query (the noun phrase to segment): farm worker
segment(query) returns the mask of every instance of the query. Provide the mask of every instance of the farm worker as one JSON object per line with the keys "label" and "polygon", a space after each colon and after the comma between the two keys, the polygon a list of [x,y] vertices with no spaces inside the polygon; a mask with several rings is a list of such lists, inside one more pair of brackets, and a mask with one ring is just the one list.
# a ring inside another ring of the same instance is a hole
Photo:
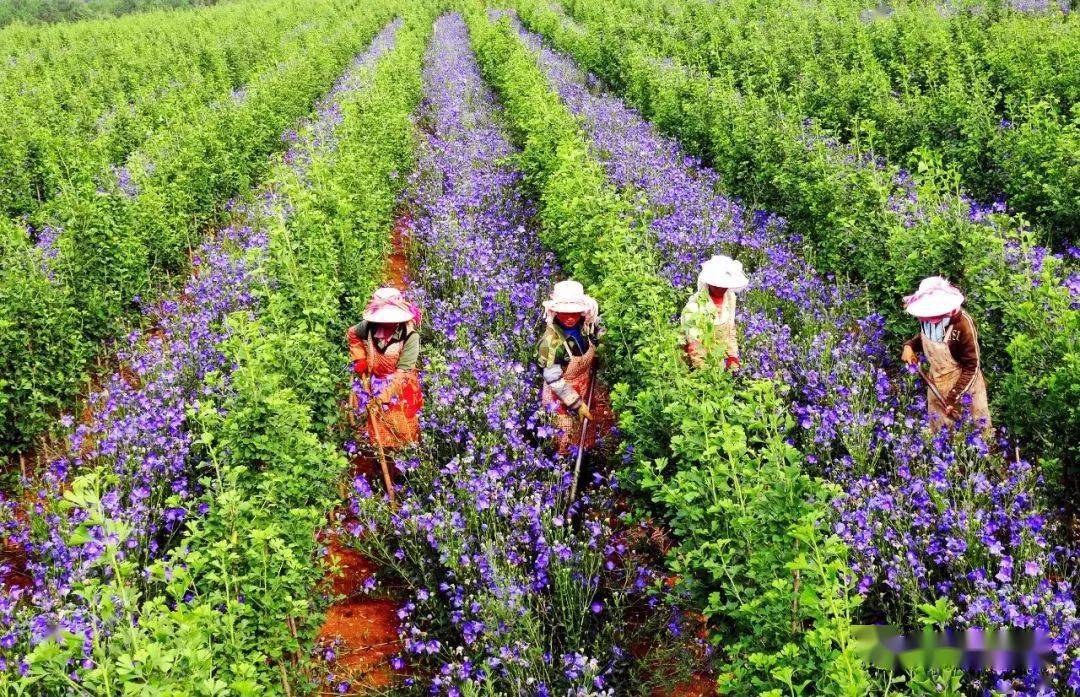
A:
{"label": "farm worker", "polygon": [[685,340],[685,349],[691,364],[695,368],[701,368],[710,354],[723,355],[726,369],[737,370],[740,366],[735,320],[737,296],[736,292],[746,287],[748,282],[741,263],[723,255],[715,255],[703,264],[698,277],[697,290],[689,299],[681,313],[681,324]]}
{"label": "farm worker", "polygon": [[[556,442],[560,454],[565,454],[581,442],[583,421],[590,421],[585,437],[584,448],[591,449],[597,440],[595,416],[605,409],[606,397],[599,388],[594,387],[597,340],[600,335],[598,303],[585,293],[581,283],[568,280],[556,283],[549,300],[543,303],[547,326],[538,346],[538,362],[543,371],[542,404],[548,409],[554,411],[556,426],[561,430]],[[591,392],[592,405],[586,402]]]}
{"label": "farm worker", "polygon": [[919,365],[919,353],[925,356],[929,364],[929,375],[924,375],[929,383],[927,399],[932,424],[935,429],[954,424],[960,417],[961,401],[965,394],[970,396],[972,417],[981,424],[987,433],[992,432],[986,386],[981,368],[977,329],[970,315],[960,308],[965,299],[960,290],[941,277],[934,276],[924,279],[915,293],[904,298],[904,309],[920,321],[920,333],[905,343],[901,359],[911,365]]}
{"label": "farm worker", "polygon": [[[383,448],[395,448],[417,442],[419,435],[419,412],[423,403],[417,367],[420,351],[419,323],[420,313],[418,308],[406,300],[398,288],[378,288],[365,309],[361,323],[348,329],[347,336],[354,372],[361,378],[366,393],[373,396],[380,408],[371,411],[379,415],[366,420],[369,434],[373,442],[381,441]],[[354,393],[351,403],[355,411],[359,401]]]}

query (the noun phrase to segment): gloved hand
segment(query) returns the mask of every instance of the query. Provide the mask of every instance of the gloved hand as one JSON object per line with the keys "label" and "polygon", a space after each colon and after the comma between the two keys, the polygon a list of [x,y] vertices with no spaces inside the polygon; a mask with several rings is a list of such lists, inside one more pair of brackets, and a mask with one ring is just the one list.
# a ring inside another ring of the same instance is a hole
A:
{"label": "gloved hand", "polygon": [[904,363],[911,365],[916,365],[919,360],[917,355],[910,345],[905,345],[902,352],[901,359]]}
{"label": "gloved hand", "polygon": [[733,372],[738,371],[741,367],[741,362],[737,356],[728,356],[725,360],[725,368]]}
{"label": "gloved hand", "polygon": [[365,374],[367,370],[367,364],[365,359],[361,359],[353,361],[353,367],[354,373],[361,376]]}
{"label": "gloved hand", "polygon": [[577,410],[577,415],[579,419],[583,420],[587,419],[591,421],[593,417],[589,408],[587,404],[583,401],[579,406]]}

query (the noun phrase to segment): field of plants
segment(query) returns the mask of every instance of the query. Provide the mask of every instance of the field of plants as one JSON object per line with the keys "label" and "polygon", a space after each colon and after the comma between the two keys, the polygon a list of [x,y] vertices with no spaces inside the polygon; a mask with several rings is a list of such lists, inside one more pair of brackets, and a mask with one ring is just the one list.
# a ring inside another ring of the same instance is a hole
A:
{"label": "field of plants", "polygon": [[[1069,3],[809,0],[237,0],[203,7],[107,8],[110,18],[0,30],[0,695],[233,695],[372,694],[505,695],[1036,695],[1080,693],[1080,29]],[[900,351],[920,327],[901,300],[934,274],[958,285],[975,324],[995,428],[989,432],[966,416],[943,430],[931,422],[926,384]],[[549,372],[537,359],[547,297],[566,278],[581,282],[602,317],[597,380],[612,412],[595,410],[605,436],[581,458],[556,446],[560,423],[540,399]],[[412,304],[423,398],[417,443],[386,445],[374,421],[404,400],[391,379],[360,369],[352,335],[379,286],[397,287]],[[679,310],[697,289],[699,268],[717,253],[740,260],[750,281],[737,298],[738,371],[711,354],[700,367],[687,360]],[[868,659],[865,625],[887,625],[917,641],[924,632],[1027,631],[1028,652],[914,654],[896,671]]]}

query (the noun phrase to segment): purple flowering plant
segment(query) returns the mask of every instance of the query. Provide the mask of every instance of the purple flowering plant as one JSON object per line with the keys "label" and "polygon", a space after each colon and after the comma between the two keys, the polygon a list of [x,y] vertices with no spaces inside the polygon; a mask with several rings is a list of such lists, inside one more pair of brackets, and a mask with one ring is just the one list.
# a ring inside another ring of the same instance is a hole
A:
{"label": "purple flowering plant", "polygon": [[[299,270],[300,263],[285,256],[327,244],[325,227],[312,239],[303,223],[311,213],[305,193],[316,186],[339,192],[340,180],[311,182],[307,171],[335,158],[341,177],[376,174],[395,165],[393,151],[374,140],[364,156],[345,162],[337,141],[370,132],[368,120],[388,119],[394,112],[353,111],[347,125],[338,117],[342,108],[357,110],[371,85],[371,66],[392,47],[399,23],[391,23],[357,59],[301,129],[294,151],[306,157],[281,158],[274,171],[273,186],[231,206],[235,223],[215,232],[194,252],[192,276],[179,294],[146,307],[150,331],[132,333],[119,357],[121,369],[89,396],[87,415],[72,429],[66,454],[53,461],[40,479],[24,481],[24,496],[0,499],[4,536],[26,554],[30,585],[0,588],[0,605],[12,639],[0,645],[2,685],[75,685],[95,693],[107,693],[118,680],[149,685],[189,686],[213,678],[238,688],[262,670],[275,685],[281,679],[264,656],[297,641],[280,617],[289,612],[314,623],[318,614],[281,606],[281,597],[309,597],[313,608],[321,603],[314,589],[323,573],[315,553],[315,531],[321,527],[344,461],[332,442],[320,443],[312,416],[333,395],[335,381],[313,382],[314,357],[335,356],[324,372],[340,362],[324,333],[308,325],[320,302],[337,311],[342,297],[338,257],[304,257],[318,283],[296,293],[282,269]],[[369,226],[341,227],[339,239],[351,239],[356,249],[348,259],[367,268],[369,290],[385,250],[385,220],[373,206]],[[152,644],[160,660],[145,662],[138,676],[126,669],[134,656]],[[397,191],[386,186],[376,192],[392,206]],[[291,525],[283,527],[271,517],[291,509]],[[243,548],[245,554],[219,558],[214,555]],[[305,340],[310,354],[294,355]],[[282,559],[292,559],[287,573],[280,568]],[[278,294],[288,287],[291,305]],[[378,15],[365,19],[377,30]],[[341,204],[364,205],[359,197]]]}

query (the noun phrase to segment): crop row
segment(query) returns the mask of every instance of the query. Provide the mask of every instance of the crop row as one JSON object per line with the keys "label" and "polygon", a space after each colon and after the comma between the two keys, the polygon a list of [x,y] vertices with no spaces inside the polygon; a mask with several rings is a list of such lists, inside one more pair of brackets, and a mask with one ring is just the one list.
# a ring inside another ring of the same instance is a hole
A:
{"label": "crop row", "polygon": [[[156,132],[185,121],[189,115],[214,99],[224,101],[242,96],[242,86],[254,75],[284,58],[291,39],[316,27],[309,19],[333,8],[330,4],[305,8],[295,3],[244,2],[210,9],[205,12],[159,13],[116,21],[31,30],[24,41],[12,41],[13,58],[0,74],[0,164],[0,212],[12,217],[29,216],[67,189],[87,187],[107,188],[128,183],[127,156]],[[33,220],[38,225],[48,221],[46,212]]]}
{"label": "crop row", "polygon": [[56,410],[69,404],[85,375],[87,359],[99,350],[102,339],[117,336],[126,319],[137,314],[139,303],[151,302],[168,280],[167,274],[187,267],[189,250],[197,249],[203,228],[222,219],[221,203],[244,192],[265,173],[267,157],[288,141],[282,134],[326,89],[358,47],[389,19],[388,6],[380,5],[371,13],[358,13],[348,3],[331,0],[312,18],[312,29],[294,35],[282,50],[283,59],[264,68],[248,82],[240,98],[200,107],[183,122],[158,132],[130,157],[130,180],[99,190],[94,185],[72,188],[56,201],[47,225],[32,231],[33,240],[21,229],[6,230],[0,237],[4,258],[0,273],[0,322],[6,330],[0,339],[0,364],[3,368],[0,421],[4,453],[20,452],[50,421]]}
{"label": "crop row", "polygon": [[[478,42],[482,63],[503,97],[525,148],[529,180],[540,183],[542,234],[575,276],[593,283],[615,337],[612,371],[621,382],[622,427],[634,451],[628,480],[648,497],[681,540],[671,561],[714,622],[727,654],[729,688],[738,691],[788,690],[807,681],[828,692],[864,693],[869,679],[851,653],[850,621],[886,621],[913,628],[922,621],[974,624],[1007,622],[1047,629],[1061,654],[1074,656],[1075,607],[1068,586],[1052,579],[1068,573],[1068,552],[1057,548],[1033,468],[1021,461],[1005,463],[971,435],[953,442],[948,434],[930,439],[910,380],[889,378],[880,316],[859,316],[866,303],[857,290],[817,276],[800,258],[780,219],[742,209],[716,193],[716,178],[619,102],[601,93],[566,59],[525,37],[539,53],[529,57],[511,38],[489,29]],[[719,368],[689,374],[677,354],[678,337],[667,319],[676,311],[675,287],[687,294],[697,262],[720,249],[746,259],[754,273],[744,312],[747,375],[732,382]],[[916,687],[935,693],[934,682],[918,678]]]}
{"label": "crop row", "polygon": [[[193,275],[180,295],[150,310],[157,330],[133,337],[121,371],[93,396],[91,420],[73,429],[70,454],[53,463],[38,493],[3,500],[4,523],[30,559],[31,588],[7,590],[0,603],[9,631],[3,644],[1,685],[42,695],[83,689],[95,694],[118,694],[138,685],[165,695],[285,693],[310,687],[309,652],[326,598],[317,591],[323,573],[317,537],[348,465],[332,432],[342,391],[340,345],[347,311],[376,284],[386,250],[395,203],[413,154],[409,118],[419,96],[419,61],[429,20],[420,8],[386,27],[340,78],[309,120],[285,134],[290,146],[254,197],[233,207],[233,223],[207,238],[195,255]],[[365,22],[376,22],[395,8],[389,3],[368,7]]]}
{"label": "crop row", "polygon": [[1010,207],[1045,225],[1059,245],[1071,240],[1080,226],[1080,193],[1076,155],[1080,137],[1080,122],[1073,107],[1080,98],[1080,26],[1071,15],[1057,11],[1024,14],[1001,10],[944,12],[930,3],[902,4],[884,18],[868,19],[866,4],[845,0],[823,3],[684,0],[674,3],[640,0],[592,3],[569,0],[563,4],[573,16],[591,27],[599,18],[606,29],[710,75],[749,98],[761,99],[791,120],[812,119],[829,132],[918,172],[920,162],[956,168],[963,187],[979,201],[989,202],[1004,196]]}
{"label": "crop row", "polygon": [[6,39],[16,36],[27,24],[78,21],[124,15],[132,12],[173,8],[203,7],[212,4],[213,0],[89,0],[77,4],[73,4],[59,0],[28,0],[17,5],[13,3],[0,9],[0,28],[13,23],[22,23],[19,27],[0,36],[0,45]]}
{"label": "crop row", "polygon": [[806,239],[808,258],[823,272],[867,284],[869,301],[884,318],[886,331],[894,342],[911,331],[898,300],[928,275],[945,275],[966,291],[969,309],[979,326],[984,361],[996,413],[1033,456],[1041,456],[1053,479],[1072,471],[1080,460],[1076,438],[1055,438],[1062,428],[1075,435],[1080,427],[1076,387],[1080,382],[1080,317],[1075,296],[1080,290],[1075,259],[1054,255],[1036,244],[1032,231],[1009,215],[979,206],[933,177],[916,184],[906,173],[853,147],[842,145],[820,130],[778,113],[763,100],[737,91],[721,79],[702,75],[670,59],[656,59],[654,50],[608,29],[599,15],[586,29],[541,2],[518,0],[522,20],[578,60],[584,68],[605,79],[661,131],[678,139],[691,153],[707,156],[723,189],[767,205],[784,218],[792,233]]}

